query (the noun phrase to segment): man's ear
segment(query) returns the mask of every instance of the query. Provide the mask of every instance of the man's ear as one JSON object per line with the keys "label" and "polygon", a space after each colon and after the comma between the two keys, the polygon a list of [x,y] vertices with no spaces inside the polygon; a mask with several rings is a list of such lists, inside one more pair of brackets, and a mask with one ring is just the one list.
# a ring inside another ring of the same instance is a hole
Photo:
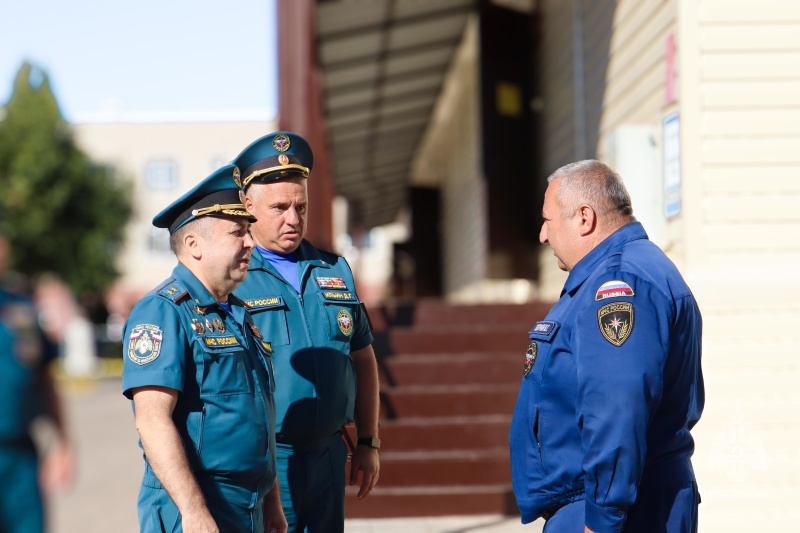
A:
{"label": "man's ear", "polygon": [[240,198],[246,210],[252,214],[254,211],[254,203],[251,197],[240,191]]}
{"label": "man's ear", "polygon": [[585,204],[580,206],[577,215],[579,218],[579,231],[581,236],[586,236],[594,232],[597,228],[597,215],[595,211],[591,206]]}
{"label": "man's ear", "polygon": [[196,233],[189,231],[183,236],[183,247],[187,254],[196,260],[200,260],[202,256],[202,237]]}

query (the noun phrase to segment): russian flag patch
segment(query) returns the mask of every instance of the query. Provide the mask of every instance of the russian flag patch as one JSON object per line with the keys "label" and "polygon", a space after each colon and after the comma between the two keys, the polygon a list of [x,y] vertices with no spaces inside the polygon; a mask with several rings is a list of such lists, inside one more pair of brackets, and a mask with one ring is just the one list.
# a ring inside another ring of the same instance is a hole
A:
{"label": "russian flag patch", "polygon": [[628,284],[619,280],[613,280],[605,283],[597,290],[595,298],[597,302],[609,298],[628,296],[633,296],[634,292]]}

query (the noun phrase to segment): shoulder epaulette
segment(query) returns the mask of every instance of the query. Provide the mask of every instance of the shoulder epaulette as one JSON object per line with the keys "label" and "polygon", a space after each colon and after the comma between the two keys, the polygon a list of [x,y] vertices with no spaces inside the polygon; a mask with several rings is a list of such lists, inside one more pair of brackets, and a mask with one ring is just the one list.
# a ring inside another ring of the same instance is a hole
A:
{"label": "shoulder epaulette", "polygon": [[171,279],[155,292],[160,296],[169,300],[176,304],[178,304],[181,299],[189,295],[188,290],[178,281],[174,279]]}

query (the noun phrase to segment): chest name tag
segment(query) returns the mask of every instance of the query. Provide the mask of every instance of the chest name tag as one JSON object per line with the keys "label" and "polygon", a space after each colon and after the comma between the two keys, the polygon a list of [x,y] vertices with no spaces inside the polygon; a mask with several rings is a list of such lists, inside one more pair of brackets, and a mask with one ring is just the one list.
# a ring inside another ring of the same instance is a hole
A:
{"label": "chest name tag", "polygon": [[281,296],[275,296],[269,297],[257,298],[245,301],[245,303],[249,308],[254,309],[263,309],[275,307],[279,307],[283,305],[283,300]]}
{"label": "chest name tag", "polygon": [[238,346],[240,341],[234,336],[225,336],[223,337],[205,337],[204,340],[205,344],[210,347],[229,346]]}
{"label": "chest name tag", "polygon": [[549,336],[553,331],[556,325],[556,322],[545,321],[541,321],[536,323],[535,327],[529,333],[534,334]]}
{"label": "chest name tag", "polygon": [[318,286],[322,289],[341,289],[345,290],[348,288],[345,282],[342,278],[334,277],[318,277],[316,279]]}
{"label": "chest name tag", "polygon": [[350,292],[342,292],[326,291],[321,292],[323,296],[326,300],[335,301],[357,301],[357,298],[355,294]]}

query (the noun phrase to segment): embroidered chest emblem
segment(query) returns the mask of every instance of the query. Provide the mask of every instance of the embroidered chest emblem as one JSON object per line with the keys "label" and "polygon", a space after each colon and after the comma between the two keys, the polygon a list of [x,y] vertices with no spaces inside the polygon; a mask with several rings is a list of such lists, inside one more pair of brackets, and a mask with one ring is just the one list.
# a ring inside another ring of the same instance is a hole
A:
{"label": "embroidered chest emblem", "polygon": [[337,320],[338,326],[340,330],[344,335],[349,336],[353,333],[353,322],[351,314],[346,310],[343,309],[338,312],[337,316]]}
{"label": "embroidered chest emblem", "polygon": [[597,313],[600,332],[606,340],[615,346],[620,347],[630,337],[634,324],[634,307],[632,303],[626,302],[616,302],[607,304],[599,309]]}
{"label": "embroidered chest emblem", "polygon": [[536,342],[532,340],[526,351],[525,361],[524,362],[523,377],[526,377],[530,372],[536,360],[538,349]]}
{"label": "embroidered chest emblem", "polygon": [[345,290],[348,288],[345,282],[342,278],[334,277],[318,277],[316,279],[318,286],[322,289],[341,289]]}
{"label": "embroidered chest emblem", "polygon": [[159,356],[163,338],[163,332],[158,326],[146,324],[141,324],[134,327],[129,338],[128,349],[128,356],[130,360],[139,365],[143,365],[151,362]]}

